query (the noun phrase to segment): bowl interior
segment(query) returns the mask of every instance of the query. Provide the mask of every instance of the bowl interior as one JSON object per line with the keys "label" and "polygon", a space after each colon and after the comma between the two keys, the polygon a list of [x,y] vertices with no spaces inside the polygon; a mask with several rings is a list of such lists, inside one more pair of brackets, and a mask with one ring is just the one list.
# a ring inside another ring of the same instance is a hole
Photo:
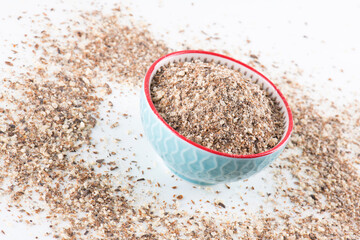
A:
{"label": "bowl interior", "polygon": [[[160,68],[174,62],[184,62],[198,59],[205,62],[213,61],[219,64],[226,66],[231,69],[241,72],[244,76],[260,86],[264,90],[265,90],[278,106],[283,116],[285,129],[281,139],[277,145],[266,152],[250,155],[221,154],[224,155],[228,155],[233,157],[240,156],[240,157],[249,156],[253,157],[257,155],[261,156],[269,154],[286,143],[290,136],[292,129],[292,115],[289,107],[282,93],[278,90],[274,84],[263,75],[249,66],[234,59],[219,54],[201,51],[188,50],[188,51],[176,52],[165,56],[157,61],[153,65],[149,70],[145,80],[144,90],[148,101],[155,113],[168,127],[174,131],[161,117],[156,110],[150,97],[150,90],[151,80]],[[189,140],[193,145],[199,145],[192,142]]]}

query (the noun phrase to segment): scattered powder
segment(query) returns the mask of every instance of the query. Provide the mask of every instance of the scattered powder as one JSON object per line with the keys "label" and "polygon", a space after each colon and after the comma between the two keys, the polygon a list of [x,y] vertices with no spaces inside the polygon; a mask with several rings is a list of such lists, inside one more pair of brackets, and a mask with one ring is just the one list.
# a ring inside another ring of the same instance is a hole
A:
{"label": "scattered powder", "polygon": [[280,140],[284,131],[283,116],[276,104],[259,85],[246,78],[239,72],[213,62],[207,63],[198,60],[189,62],[172,63],[168,66],[163,66],[155,75],[151,83],[151,94],[154,105],[166,122],[183,136],[205,147],[222,152],[233,154],[253,154],[263,152],[275,146]]}
{"label": "scattered powder", "polygon": [[[145,29],[122,25],[118,23],[122,16],[115,8],[113,17],[103,16],[98,12],[93,14],[83,13],[85,24],[90,27],[82,31],[77,31],[78,26],[71,21],[69,28],[70,33],[61,40],[43,31],[38,45],[33,45],[37,54],[36,67],[28,66],[24,74],[18,78],[16,74],[10,79],[2,79],[8,91],[18,93],[16,98],[10,94],[4,95],[0,98],[16,107],[1,108],[0,129],[0,151],[1,155],[0,172],[0,191],[12,197],[7,207],[15,207],[27,217],[32,217],[32,221],[23,220],[29,224],[36,224],[35,215],[45,214],[52,230],[48,234],[56,238],[65,239],[299,239],[358,239],[360,235],[359,175],[356,168],[360,158],[359,151],[359,116],[355,111],[351,113],[335,109],[337,115],[325,117],[314,107],[312,99],[303,94],[303,89],[286,78],[274,79],[288,98],[294,115],[295,128],[289,145],[280,159],[273,163],[276,193],[291,201],[294,207],[288,211],[274,209],[273,214],[261,214],[250,217],[239,207],[237,217],[224,214],[207,215],[197,210],[192,214],[177,210],[177,205],[156,202],[137,207],[132,206],[134,182],[130,180],[120,186],[113,184],[111,173],[99,174],[83,160],[68,156],[69,152],[77,151],[81,145],[91,143],[90,133],[97,120],[97,110],[101,101],[100,93],[111,94],[111,88],[107,81],[116,81],[138,85],[149,64],[169,50],[162,44],[154,40]],[[284,171],[293,175],[295,185],[291,186],[281,178]],[[39,207],[35,201],[37,194],[39,201],[46,204],[45,208]],[[359,103],[355,102],[346,109],[359,109]],[[16,62],[4,63],[11,68],[16,68]],[[277,201],[269,196],[264,195],[264,201]],[[174,201],[184,201],[185,197],[178,195]],[[55,72],[50,72],[51,66],[57,66]],[[219,206],[226,211],[228,204]],[[145,184],[152,184],[147,181],[139,181]],[[19,222],[26,218],[19,216]],[[30,43],[23,43],[28,48]],[[1,229],[2,235],[7,233]],[[99,166],[105,162],[99,161]]]}
{"label": "scattered powder", "polygon": [[[103,16],[98,12],[82,14],[83,20],[90,27],[80,32],[76,23],[67,29],[71,31],[60,39],[52,38],[45,29],[37,37],[41,42],[34,45],[34,54],[39,54],[36,67],[29,66],[26,72],[19,78],[3,79],[3,85],[17,93],[4,95],[5,100],[14,106],[14,109],[0,109],[2,113],[0,127],[1,179],[6,177],[10,184],[0,189],[9,194],[14,203],[25,200],[37,205],[32,199],[34,190],[39,194],[38,200],[45,202],[48,207],[46,218],[53,221],[52,225],[54,238],[75,238],[97,236],[110,237],[116,235],[129,240],[132,230],[123,231],[124,226],[118,221],[123,221],[124,214],[131,209],[123,195],[132,191],[126,186],[112,186],[109,174],[97,174],[93,167],[86,164],[84,160],[76,160],[76,157],[67,157],[68,153],[77,151],[83,144],[90,144],[91,129],[95,126],[98,116],[97,109],[102,99],[96,95],[112,94],[112,90],[108,83],[102,80],[105,75],[108,81],[120,81],[125,84],[138,85],[148,66],[155,60],[169,50],[162,43],[154,41],[146,30],[126,25],[119,25],[120,13],[111,16]],[[60,227],[61,222],[69,222],[71,227]],[[35,208],[34,213],[44,212],[45,208]],[[20,203],[17,207],[23,211]],[[135,215],[131,212],[126,215]],[[113,166],[108,170],[114,170]]]}

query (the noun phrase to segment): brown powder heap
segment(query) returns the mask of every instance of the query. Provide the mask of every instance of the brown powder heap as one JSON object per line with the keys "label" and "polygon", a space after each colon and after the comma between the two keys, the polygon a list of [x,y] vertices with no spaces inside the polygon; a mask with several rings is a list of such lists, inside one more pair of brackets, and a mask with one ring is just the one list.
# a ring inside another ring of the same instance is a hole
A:
{"label": "brown powder heap", "polygon": [[167,123],[185,137],[205,147],[230,154],[253,154],[265,151],[275,146],[281,138],[284,127],[282,119],[282,114],[274,102],[259,85],[246,78],[239,72],[213,62],[207,63],[197,60],[190,62],[171,63],[168,67],[162,67],[151,82],[151,96],[156,108]]}

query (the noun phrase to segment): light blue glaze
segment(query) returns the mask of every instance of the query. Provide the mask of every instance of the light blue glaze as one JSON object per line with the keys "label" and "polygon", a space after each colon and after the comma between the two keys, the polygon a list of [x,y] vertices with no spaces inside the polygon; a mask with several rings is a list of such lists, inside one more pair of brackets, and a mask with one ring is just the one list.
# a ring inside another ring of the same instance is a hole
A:
{"label": "light blue glaze", "polygon": [[190,182],[201,185],[211,185],[215,184],[235,181],[247,178],[263,169],[276,159],[286,146],[286,143],[276,151],[266,156],[254,158],[232,158],[211,153],[196,147],[176,136],[155,114],[151,109],[146,100],[144,88],[142,89],[140,102],[141,118],[145,134],[152,145],[169,169],[182,178]]}

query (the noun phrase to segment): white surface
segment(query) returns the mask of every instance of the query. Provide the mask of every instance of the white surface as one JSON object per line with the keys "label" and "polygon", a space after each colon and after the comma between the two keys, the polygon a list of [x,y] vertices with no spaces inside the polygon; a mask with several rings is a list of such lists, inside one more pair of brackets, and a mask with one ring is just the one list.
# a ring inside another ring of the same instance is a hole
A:
{"label": "white surface", "polygon": [[[339,101],[350,102],[355,99],[360,100],[360,74],[359,70],[360,44],[360,2],[355,0],[340,3],[336,1],[223,1],[152,1],[143,0],[139,1],[123,1],[134,14],[134,18],[151,24],[150,29],[156,37],[162,39],[170,46],[178,50],[188,46],[209,50],[227,50],[236,58],[245,62],[250,58],[243,54],[251,51],[259,56],[259,61],[269,68],[274,64],[279,67],[269,70],[269,78],[285,74],[291,77],[294,72],[303,71],[302,76],[294,79],[307,86],[315,86],[315,95],[328,96]],[[248,213],[255,213],[262,204],[267,212],[272,210],[270,203],[266,203],[259,193],[273,193],[272,181],[273,169],[269,168],[245,182],[230,183],[231,191],[221,184],[208,189],[196,187],[175,177],[165,168],[145,138],[138,137],[141,131],[138,109],[138,95],[134,91],[121,96],[113,94],[104,100],[101,116],[104,120],[99,122],[92,134],[100,154],[96,156],[85,152],[79,156],[93,162],[112,151],[117,151],[117,155],[110,157],[119,162],[119,157],[127,156],[138,163],[139,169],[135,168],[129,173],[137,177],[143,177],[159,183],[163,186],[159,194],[159,199],[171,202],[173,194],[182,194],[185,198],[180,202],[180,208],[189,211],[201,208],[211,213],[225,211],[214,207],[213,201],[221,198],[229,211],[231,206],[245,208]],[[98,9],[99,2],[93,5],[86,1],[44,1],[5,1],[1,1],[0,16],[0,59],[1,65],[10,54],[10,45],[24,39],[24,34],[38,27],[38,23],[26,22],[27,17],[17,20],[19,15],[27,16],[49,11],[44,9],[56,8],[51,18],[58,22],[76,15],[68,10]],[[0,196],[0,227],[6,234],[0,233],[0,239],[35,239],[35,235],[42,239],[48,239],[43,234],[50,229],[43,215],[38,217],[36,227],[19,222],[16,211],[8,212],[3,210],[7,204],[11,204],[6,196]],[[142,203],[150,200],[142,196],[152,193],[145,181],[137,183],[136,191]],[[127,166],[134,166],[129,160],[120,163],[123,168],[117,169],[120,183]],[[113,84],[113,92],[129,91],[122,86]],[[105,113],[108,100],[114,103],[113,112]],[[216,33],[220,40],[206,41],[207,37]],[[121,126],[110,130],[109,126],[117,120]],[[106,1],[104,9],[111,9],[113,1]],[[129,113],[133,118],[125,119],[119,113]],[[114,138],[122,139],[121,143],[114,143]],[[190,205],[190,200],[194,200],[198,205]],[[171,186],[178,186],[175,191]],[[249,190],[254,185],[255,191]],[[212,203],[206,204],[206,199]],[[180,29],[185,33],[179,34]],[[136,151],[136,156],[131,155]]]}

